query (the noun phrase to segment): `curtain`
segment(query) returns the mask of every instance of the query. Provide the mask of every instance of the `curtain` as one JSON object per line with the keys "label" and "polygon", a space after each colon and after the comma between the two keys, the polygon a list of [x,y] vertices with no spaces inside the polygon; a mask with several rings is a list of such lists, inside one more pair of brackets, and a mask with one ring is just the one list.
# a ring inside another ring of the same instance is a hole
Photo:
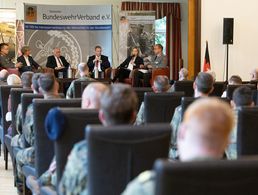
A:
{"label": "curtain", "polygon": [[156,19],[160,19],[166,16],[167,17],[166,26],[167,33],[166,34],[166,54],[168,58],[168,64],[170,68],[170,74],[172,78],[172,79],[177,80],[178,78],[178,72],[182,65],[182,57],[181,34],[181,17],[180,4],[178,3],[159,3],[137,2],[122,2],[121,10],[124,11],[155,11],[156,13]]}

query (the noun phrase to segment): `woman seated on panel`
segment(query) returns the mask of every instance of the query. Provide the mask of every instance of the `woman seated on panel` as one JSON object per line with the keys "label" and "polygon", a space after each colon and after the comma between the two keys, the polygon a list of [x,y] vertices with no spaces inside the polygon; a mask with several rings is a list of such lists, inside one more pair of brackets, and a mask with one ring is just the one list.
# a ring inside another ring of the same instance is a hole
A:
{"label": "woman seated on panel", "polygon": [[31,56],[31,51],[29,47],[27,46],[23,46],[21,50],[22,54],[21,56],[17,58],[17,62],[20,62],[21,65],[18,67],[21,74],[24,72],[30,71],[34,71],[38,69],[39,67],[40,69],[40,65],[36,62],[34,60]]}
{"label": "woman seated on panel", "polygon": [[143,60],[139,55],[139,49],[137,47],[133,47],[132,50],[131,55],[117,68],[117,72],[113,80],[114,83],[118,78],[119,82],[123,82],[125,80],[123,79],[129,78],[132,71],[132,70],[140,68],[144,64]]}

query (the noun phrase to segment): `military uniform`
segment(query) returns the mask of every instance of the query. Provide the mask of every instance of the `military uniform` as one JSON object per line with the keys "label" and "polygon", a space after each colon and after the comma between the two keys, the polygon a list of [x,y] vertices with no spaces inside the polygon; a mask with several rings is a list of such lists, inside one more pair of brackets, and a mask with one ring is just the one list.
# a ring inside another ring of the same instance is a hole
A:
{"label": "military uniform", "polygon": [[14,64],[9,57],[4,55],[0,55],[0,68],[13,68],[16,66]]}
{"label": "military uniform", "polygon": [[121,194],[124,195],[154,195],[155,193],[155,172],[153,171],[146,171],[142,173],[135,179],[128,184],[126,190]]}
{"label": "military uniform", "polygon": [[182,109],[181,105],[177,107],[176,108],[171,122],[172,130],[173,130],[172,134],[171,145],[169,157],[173,159],[176,159],[178,157],[177,150],[177,138],[179,126],[182,120]]}
{"label": "military uniform", "polygon": [[74,98],[74,93],[75,89],[74,85],[75,81],[93,81],[95,80],[91,78],[86,76],[84,76],[82,77],[77,79],[73,81],[72,82],[68,89],[66,94],[66,98],[69,99]]}
{"label": "military uniform", "polygon": [[88,171],[87,169],[88,165],[87,154],[88,150],[86,141],[82,141],[78,143],[77,143],[72,150],[68,158],[68,160],[64,170],[62,178],[59,184],[59,194],[67,194],[71,195],[84,194],[88,194],[87,189],[87,179]]}

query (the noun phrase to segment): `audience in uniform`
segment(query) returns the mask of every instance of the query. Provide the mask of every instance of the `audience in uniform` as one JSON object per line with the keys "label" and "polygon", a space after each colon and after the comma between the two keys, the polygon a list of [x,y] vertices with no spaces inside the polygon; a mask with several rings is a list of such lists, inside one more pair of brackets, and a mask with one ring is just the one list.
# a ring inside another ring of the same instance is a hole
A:
{"label": "audience in uniform", "polygon": [[[214,82],[214,78],[208,73],[200,72],[197,76],[194,82],[193,86],[194,92],[194,96],[195,98],[204,97],[208,97],[211,92],[212,94],[212,92],[214,88],[213,86]],[[179,126],[182,120],[182,108],[180,104],[175,110],[174,115],[172,119],[171,124],[173,130],[173,134],[171,142],[171,146],[172,146],[170,153],[170,157],[175,158],[177,158],[177,137],[176,135],[178,134]]]}
{"label": "audience in uniform", "polygon": [[14,67],[19,68],[21,65],[21,63],[19,62],[16,64],[11,61],[13,60],[8,57],[9,51],[9,45],[5,43],[1,43],[0,46],[0,69],[16,68]]}
{"label": "audience in uniform", "polygon": [[[209,98],[203,98],[193,103],[185,113],[184,118],[177,135],[178,145],[178,149],[180,161],[184,162],[195,161],[208,161],[213,160],[222,159],[225,150],[228,144],[230,133],[233,127],[234,123],[234,118],[233,113],[228,104],[219,100],[215,98],[207,99]],[[135,179],[129,183],[126,189],[121,195],[155,195],[155,173],[152,171],[146,171],[141,174]]]}
{"label": "audience in uniform", "polygon": [[[109,87],[104,93],[101,97],[100,101],[100,105],[99,118],[104,126],[108,126],[126,124],[131,124],[135,121],[137,106],[137,97],[135,93],[131,87],[126,85],[120,84],[114,84]],[[87,194],[87,176],[88,172],[87,167],[88,162],[87,157],[87,141],[82,141],[75,145],[68,159],[61,181],[59,185],[59,194],[75,194]]]}
{"label": "audience in uniform", "polygon": [[66,93],[66,98],[69,99],[74,98],[75,94],[74,93],[75,88],[74,83],[77,81],[93,81],[95,80],[90,77],[89,69],[88,65],[85,63],[81,63],[78,65],[78,69],[80,76],[81,77],[73,81],[72,82],[69,87]]}
{"label": "audience in uniform", "polygon": [[[155,93],[158,93],[171,92],[171,87],[169,83],[169,78],[168,80],[167,76],[157,76],[154,81],[152,88]],[[145,108],[144,106],[144,102],[142,102],[138,113],[136,118],[135,125],[142,125],[145,123],[144,112]]]}
{"label": "audience in uniform", "polygon": [[[22,134],[19,134],[12,138],[12,144],[11,142],[12,147],[16,147],[20,148],[20,149],[16,156],[17,181],[17,187],[19,191],[22,191],[21,187],[23,174],[22,173],[22,166],[27,165],[34,165],[35,157],[34,143],[35,137],[34,139],[33,120],[33,104],[29,105],[27,109],[24,123],[22,127]],[[60,98],[60,97],[58,93],[59,85],[55,78],[53,74],[45,73],[47,74],[41,74],[38,80],[39,84],[39,90],[43,95],[45,100],[46,99],[51,99]]]}

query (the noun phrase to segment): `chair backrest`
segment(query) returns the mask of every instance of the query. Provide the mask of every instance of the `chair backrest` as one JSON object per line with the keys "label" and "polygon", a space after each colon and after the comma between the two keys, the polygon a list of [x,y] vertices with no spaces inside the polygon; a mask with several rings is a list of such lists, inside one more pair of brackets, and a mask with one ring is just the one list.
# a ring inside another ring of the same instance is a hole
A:
{"label": "chair backrest", "polygon": [[67,158],[70,152],[74,145],[85,138],[85,127],[89,124],[100,124],[100,122],[98,116],[98,110],[87,110],[79,108],[60,108],[61,111],[65,118],[65,124],[62,135],[55,142],[55,148],[56,164],[57,180],[57,184],[58,184],[60,180],[65,166],[67,161]]}
{"label": "chair backrest", "polygon": [[141,104],[144,100],[144,96],[145,92],[151,92],[153,91],[152,88],[148,87],[137,87],[133,88],[137,95],[138,99],[138,109],[140,108]]}
{"label": "chair backrest", "polygon": [[223,93],[226,88],[226,82],[215,82],[214,84],[214,88],[211,94],[210,95],[210,96],[214,96],[221,97]]}
{"label": "chair backrest", "polygon": [[258,194],[258,190],[257,186],[258,180],[258,162],[257,158],[252,160],[220,161],[187,162],[189,163],[161,161],[163,160],[156,161],[155,165],[156,179],[155,183],[156,188],[155,191],[155,195],[165,195],[178,194],[182,195],[197,194],[213,195],[222,194],[233,194],[237,195],[248,194]]}
{"label": "chair backrest", "polygon": [[44,96],[39,94],[23,93],[21,96],[22,112],[22,123],[24,123],[26,115],[27,109],[30,104],[32,104],[32,102],[34,98],[37,99],[35,98],[40,99],[38,98],[42,99],[43,97]]}
{"label": "chair backrest", "polygon": [[21,95],[24,93],[32,93],[34,92],[30,89],[17,88],[13,88],[10,93],[11,95],[11,107],[12,123],[12,136],[16,135],[17,134],[16,123],[16,113],[18,106],[21,102]]}
{"label": "chair backrest", "polygon": [[231,100],[232,100],[233,96],[233,94],[236,88],[237,89],[239,87],[244,86],[248,87],[252,90],[257,90],[256,86],[253,84],[247,84],[245,85],[228,85],[227,88],[227,98]]}
{"label": "chair backrest", "polygon": [[181,99],[184,95],[184,92],[175,92],[173,93],[145,93],[144,102],[145,109],[144,110],[144,114],[146,123],[170,123],[174,113],[176,107],[180,105],[181,103]]}
{"label": "chair backrest", "polygon": [[174,84],[175,91],[178,92],[184,92],[186,97],[192,97],[194,96],[194,92],[193,85],[194,81],[176,81]]}
{"label": "chair backrest", "polygon": [[82,96],[81,86],[81,82],[85,82],[83,81],[78,81],[78,80],[74,82],[74,98],[81,98]]}
{"label": "chair backrest", "polygon": [[258,107],[252,107],[254,108],[248,107],[243,107],[238,110],[237,131],[237,152],[238,156],[249,155],[257,155],[258,153],[258,141],[257,143],[258,137],[257,125],[258,113]]}
{"label": "chair backrest", "polygon": [[13,86],[4,85],[0,86],[0,97],[1,113],[1,121],[3,129],[2,135],[0,135],[1,136],[1,140],[2,142],[4,138],[3,138],[4,136],[7,132],[8,127],[10,126],[11,122],[7,122],[5,117],[7,112],[8,112],[8,101],[11,89],[12,88],[21,88],[21,86]]}
{"label": "chair backrest", "polygon": [[171,126],[162,124],[152,124],[154,125],[138,126],[132,126],[130,125],[110,127],[94,126],[88,126],[86,129],[86,139],[88,142],[88,180],[89,194],[94,195],[99,195],[103,194],[108,195],[118,195],[126,188],[127,183],[143,171],[151,169],[155,160],[161,156],[168,157],[169,144],[171,137]]}
{"label": "chair backrest", "polygon": [[35,136],[35,140],[34,144],[35,148],[35,161],[36,175],[39,176],[47,170],[50,163],[54,155],[54,145],[52,141],[50,141],[45,131],[45,118],[48,112],[51,108],[58,107],[80,107],[81,105],[81,99],[72,99],[68,100],[64,99],[34,99],[33,102],[33,128]]}

